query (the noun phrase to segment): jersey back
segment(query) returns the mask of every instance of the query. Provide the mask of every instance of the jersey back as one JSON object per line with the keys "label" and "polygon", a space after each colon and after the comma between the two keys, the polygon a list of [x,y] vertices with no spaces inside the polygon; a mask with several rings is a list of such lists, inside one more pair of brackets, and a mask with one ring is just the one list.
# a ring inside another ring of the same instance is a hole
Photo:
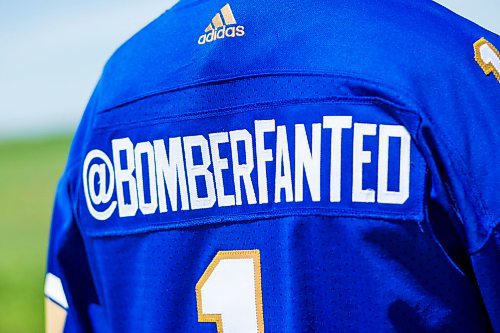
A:
{"label": "jersey back", "polygon": [[498,176],[496,171],[500,98],[498,76],[499,37],[455,15],[431,1],[294,1],[276,4],[263,1],[190,1],[181,1],[122,46],[109,61],[81,122],[58,192],[52,230],[46,290],[47,299],[64,310],[63,325],[67,332],[203,332],[233,333],[354,331],[359,332],[484,332],[492,330],[500,317],[499,295]]}

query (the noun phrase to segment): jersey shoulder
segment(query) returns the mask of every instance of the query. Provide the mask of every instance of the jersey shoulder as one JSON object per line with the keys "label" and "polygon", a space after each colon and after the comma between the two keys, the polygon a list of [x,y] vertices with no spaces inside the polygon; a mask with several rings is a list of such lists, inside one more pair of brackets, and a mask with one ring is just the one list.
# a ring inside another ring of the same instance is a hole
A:
{"label": "jersey shoulder", "polygon": [[[263,75],[285,73],[312,73],[347,74],[414,90],[414,81],[427,81],[426,76],[445,71],[450,79],[467,75],[485,75],[474,59],[474,43],[483,38],[493,45],[499,45],[498,36],[459,16],[430,0],[413,1],[387,0],[382,2],[362,1],[289,1],[270,4],[261,0],[253,1],[230,1],[181,1],[125,43],[109,60],[102,77],[100,87],[104,92],[99,103],[100,108],[106,109],[153,94],[190,85],[252,75]],[[223,24],[219,28],[213,24]],[[237,29],[241,29],[239,37]]]}

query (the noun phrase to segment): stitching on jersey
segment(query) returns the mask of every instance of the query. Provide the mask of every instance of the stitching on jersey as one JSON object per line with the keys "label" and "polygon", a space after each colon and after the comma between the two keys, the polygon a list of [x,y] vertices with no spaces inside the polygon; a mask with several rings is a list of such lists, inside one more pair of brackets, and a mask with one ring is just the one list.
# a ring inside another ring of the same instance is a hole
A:
{"label": "stitching on jersey", "polygon": [[269,210],[250,213],[216,215],[205,217],[194,218],[172,223],[165,223],[125,230],[118,229],[102,231],[88,230],[83,232],[92,237],[122,236],[176,229],[186,229],[200,226],[232,222],[233,223],[258,222],[264,220],[301,216],[302,217],[309,217],[316,216],[338,218],[349,218],[374,220],[383,221],[385,220],[410,221],[418,222],[424,218],[421,212],[408,214],[387,212],[383,213],[376,211],[365,210],[361,212],[354,209],[339,209],[303,208],[297,209],[277,209],[273,210],[274,214],[269,214]]}
{"label": "stitching on jersey", "polygon": [[[488,219],[488,223],[485,238],[477,248],[469,248],[469,253],[478,252],[488,241],[494,228],[499,223],[489,222],[491,216],[487,210],[481,195],[474,180],[475,177],[468,171],[464,160],[460,153],[454,149],[451,150],[449,142],[452,142],[446,134],[440,131],[438,126],[428,112],[426,112],[424,107],[420,106],[420,110],[432,126],[432,130],[436,135],[436,137],[441,137],[444,149],[452,156],[450,157],[458,162],[453,164],[459,166],[456,170],[461,177],[460,182],[465,185],[465,188],[470,188],[472,200],[478,204],[481,215]],[[464,220],[459,208],[457,201],[453,193],[452,185],[445,180],[443,178],[438,172],[436,172],[443,183],[454,210],[463,226],[465,226]],[[434,156],[433,152],[427,148],[426,151],[429,156]],[[419,135],[423,143],[427,141],[426,140]],[[435,165],[434,159],[432,159],[430,164]],[[422,130],[417,133],[422,134]]]}
{"label": "stitching on jersey", "polygon": [[[437,125],[430,115],[426,113],[427,118],[428,118],[430,123],[434,126],[434,131],[438,132],[443,137],[446,144],[445,148],[452,154],[454,159],[456,158],[459,162],[460,168],[460,172],[466,176],[463,181],[466,182],[467,178],[473,179],[474,177],[467,169],[466,164],[463,158],[459,152],[455,149],[448,147],[453,146],[448,144],[448,142],[452,142],[446,133],[439,131]],[[483,203],[480,193],[477,189],[475,182],[471,182],[471,187],[473,194],[478,200],[479,207],[481,211],[479,212],[482,214],[488,216],[487,212]]]}
{"label": "stitching on jersey", "polygon": [[469,252],[470,255],[475,255],[481,252],[487,245],[493,235],[500,224],[500,216],[496,216],[498,217],[493,217],[499,222],[494,223],[494,224],[491,229],[488,233],[486,238],[485,239],[480,245],[477,249],[474,249]]}
{"label": "stitching on jersey", "polygon": [[208,86],[255,78],[292,76],[316,77],[324,77],[340,79],[345,79],[360,83],[368,84],[377,88],[389,91],[394,94],[397,100],[410,100],[416,102],[412,95],[408,93],[409,89],[403,89],[399,85],[397,89],[393,86],[387,84],[372,78],[364,79],[367,75],[359,73],[339,71],[335,72],[318,70],[314,71],[309,70],[307,71],[278,69],[274,72],[255,72],[237,76],[231,75],[207,77],[196,80],[193,83],[169,87],[165,87],[131,97],[107,106],[100,110],[97,110],[97,113],[109,112],[117,108],[148,98],[166,93],[184,90],[200,86]]}
{"label": "stitching on jersey", "polygon": [[[466,273],[458,264],[448,253],[445,248],[443,244],[438,238],[434,231],[433,227],[430,221],[428,208],[429,198],[425,198],[423,202],[424,204],[424,218],[422,223],[425,223],[425,227],[429,232],[430,238],[435,244],[439,249],[443,256],[457,272],[464,277],[468,279],[468,275]],[[426,188],[425,192],[427,197],[430,197],[430,190],[432,187],[432,180],[431,175],[426,173],[426,181],[425,186]],[[422,232],[425,232],[423,224],[421,227]]]}
{"label": "stitching on jersey", "polygon": [[390,102],[378,97],[362,98],[358,97],[348,98],[340,98],[332,96],[330,97],[282,100],[270,102],[247,104],[240,105],[228,108],[207,110],[183,115],[154,117],[131,122],[121,123],[117,126],[112,125],[99,127],[95,128],[96,133],[100,133],[110,129],[123,129],[131,127],[137,128],[144,127],[154,124],[160,124],[195,119],[202,119],[214,117],[219,117],[223,115],[233,115],[245,112],[251,110],[258,110],[278,107],[311,104],[317,103],[332,104],[359,105],[381,105],[391,107],[395,111],[402,113],[409,113],[418,116],[414,111],[402,108]]}

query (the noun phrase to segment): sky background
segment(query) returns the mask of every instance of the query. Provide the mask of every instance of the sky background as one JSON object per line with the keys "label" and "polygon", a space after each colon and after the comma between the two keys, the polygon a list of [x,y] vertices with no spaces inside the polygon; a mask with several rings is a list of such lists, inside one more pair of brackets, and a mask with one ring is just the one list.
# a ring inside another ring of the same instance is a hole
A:
{"label": "sky background", "polygon": [[[77,1],[46,0],[42,1],[28,0],[0,0],[0,102],[0,139],[4,138],[34,136],[52,133],[71,133],[75,128],[106,61],[117,48],[137,31],[175,4],[177,0],[111,0],[101,1],[95,0]],[[500,35],[500,0],[437,0],[442,4],[463,16]]]}

